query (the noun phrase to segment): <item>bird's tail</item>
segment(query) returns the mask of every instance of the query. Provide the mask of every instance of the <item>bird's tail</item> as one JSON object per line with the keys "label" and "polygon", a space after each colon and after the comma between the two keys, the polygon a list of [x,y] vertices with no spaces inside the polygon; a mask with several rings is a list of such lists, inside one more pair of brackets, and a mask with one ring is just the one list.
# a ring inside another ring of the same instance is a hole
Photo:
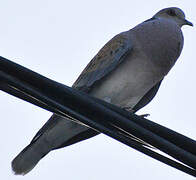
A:
{"label": "bird's tail", "polygon": [[26,174],[33,169],[40,160],[52,150],[67,146],[72,144],[89,138],[99,133],[87,127],[71,121],[69,120],[56,115],[53,115],[47,122],[38,132],[33,139],[30,144],[21,151],[12,162],[12,169],[16,175],[24,175]]}
{"label": "bird's tail", "polygon": [[43,158],[46,154],[50,152],[51,149],[48,147],[47,142],[36,141],[35,143],[31,143],[26,147],[16,156],[12,162],[12,168],[13,172],[17,175],[24,175],[26,174],[34,168],[41,158]]}

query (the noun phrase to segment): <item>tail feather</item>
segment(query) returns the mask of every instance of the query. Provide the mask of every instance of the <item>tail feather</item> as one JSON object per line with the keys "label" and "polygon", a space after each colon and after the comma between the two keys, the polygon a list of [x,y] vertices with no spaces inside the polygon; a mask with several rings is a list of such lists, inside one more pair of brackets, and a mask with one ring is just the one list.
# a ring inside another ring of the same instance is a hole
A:
{"label": "tail feather", "polygon": [[34,143],[31,143],[20,152],[14,159],[11,164],[12,165],[12,169],[15,175],[24,175],[31,171],[36,165],[46,154],[50,152],[50,151],[49,147],[48,149],[46,148],[47,146],[42,145]]}
{"label": "tail feather", "polygon": [[[31,171],[41,159],[51,151],[51,150],[63,147],[78,142],[82,140],[87,139],[97,134],[97,132],[93,134],[94,133],[89,133],[89,128],[56,115],[53,115],[49,120],[39,131],[28,146],[23,149],[12,162],[12,168],[13,172],[17,175],[24,175]],[[81,135],[81,133],[87,131],[87,133],[84,133],[85,135],[78,138],[78,135]]]}

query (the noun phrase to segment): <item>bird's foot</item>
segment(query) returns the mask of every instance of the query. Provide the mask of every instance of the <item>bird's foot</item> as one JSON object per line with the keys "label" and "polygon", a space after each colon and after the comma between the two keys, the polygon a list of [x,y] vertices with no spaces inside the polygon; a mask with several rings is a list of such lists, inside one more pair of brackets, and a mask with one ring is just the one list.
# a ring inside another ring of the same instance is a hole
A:
{"label": "bird's foot", "polygon": [[[131,108],[133,107],[124,107],[121,109],[134,113],[133,109]],[[143,114],[138,116],[145,118],[151,115],[149,114]]]}
{"label": "bird's foot", "polygon": [[149,114],[143,114],[138,116],[145,118],[151,115]]}

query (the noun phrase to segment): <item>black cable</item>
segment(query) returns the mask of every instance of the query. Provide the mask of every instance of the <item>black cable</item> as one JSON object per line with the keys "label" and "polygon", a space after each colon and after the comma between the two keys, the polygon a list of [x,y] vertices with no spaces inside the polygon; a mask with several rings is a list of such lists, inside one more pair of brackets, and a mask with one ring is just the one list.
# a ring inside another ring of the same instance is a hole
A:
{"label": "black cable", "polygon": [[[123,135],[123,133],[120,134],[116,131],[113,130],[116,129],[112,126],[103,121],[102,123],[97,123],[81,115],[76,112],[73,112],[66,107],[50,99],[46,98],[41,94],[38,92],[34,92],[34,90],[30,90],[31,88],[24,86],[26,87],[24,89],[22,88],[23,85],[18,82],[15,78],[11,79],[8,78],[11,78],[0,71],[0,77],[1,81],[3,78],[4,83],[8,82],[13,85],[13,84],[12,80],[16,83],[18,88],[23,89],[23,90],[26,89],[26,88],[38,97],[41,96],[47,104],[52,104],[53,108],[49,108],[54,110],[51,111],[67,117],[63,112],[66,111],[66,112],[70,112],[70,116],[71,115],[79,120],[87,122],[87,124],[105,134],[110,136],[123,143],[147,155],[157,160],[188,174],[193,176],[196,177],[196,170],[193,169],[184,165],[164,156],[145,147],[144,147],[139,143],[130,139]],[[46,107],[47,106],[43,107],[46,108]]]}
{"label": "black cable", "polygon": [[[72,116],[84,123],[100,131],[100,132],[104,132],[104,126],[112,127],[113,123],[121,128],[121,126],[129,132],[131,127],[138,132],[136,134],[142,139],[146,140],[146,137],[142,137],[147,135],[147,143],[150,138],[154,139],[150,144],[157,146],[162,145],[161,149],[164,151],[170,151],[169,154],[170,154],[185,163],[195,168],[195,156],[183,150],[168,142],[156,135],[151,133],[137,125],[136,125],[131,121],[123,117],[89,98],[88,96],[75,91],[68,87],[50,80],[44,77],[25,68],[3,58],[0,58],[0,68],[3,72],[2,71],[0,75],[1,79],[1,84],[5,83],[9,83],[9,86],[17,88],[21,91],[25,90],[27,94],[29,94],[45,104],[49,107],[54,109],[54,111],[58,110],[57,114],[58,113],[62,113],[65,115],[67,114]],[[105,121],[100,121],[96,119],[95,112],[99,114],[99,118],[107,119],[107,123],[101,126],[101,129],[97,128]],[[112,130],[112,134],[105,133],[113,137],[126,144],[126,141],[118,139],[118,138]],[[81,118],[80,120],[82,114],[81,111],[86,115]],[[16,76],[21,80],[17,82]],[[144,134],[140,131],[146,132]],[[18,86],[22,86],[19,89]],[[89,119],[86,117],[92,117]],[[67,101],[65,104],[65,100]]]}

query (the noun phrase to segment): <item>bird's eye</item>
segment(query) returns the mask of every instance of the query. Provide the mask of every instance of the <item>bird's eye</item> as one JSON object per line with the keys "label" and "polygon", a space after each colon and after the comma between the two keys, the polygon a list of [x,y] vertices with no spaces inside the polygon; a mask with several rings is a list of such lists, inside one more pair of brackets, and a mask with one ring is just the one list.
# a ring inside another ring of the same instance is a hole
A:
{"label": "bird's eye", "polygon": [[168,10],[167,14],[168,12],[168,15],[172,16],[176,16],[176,14],[174,10],[173,9],[169,9],[171,10]]}

